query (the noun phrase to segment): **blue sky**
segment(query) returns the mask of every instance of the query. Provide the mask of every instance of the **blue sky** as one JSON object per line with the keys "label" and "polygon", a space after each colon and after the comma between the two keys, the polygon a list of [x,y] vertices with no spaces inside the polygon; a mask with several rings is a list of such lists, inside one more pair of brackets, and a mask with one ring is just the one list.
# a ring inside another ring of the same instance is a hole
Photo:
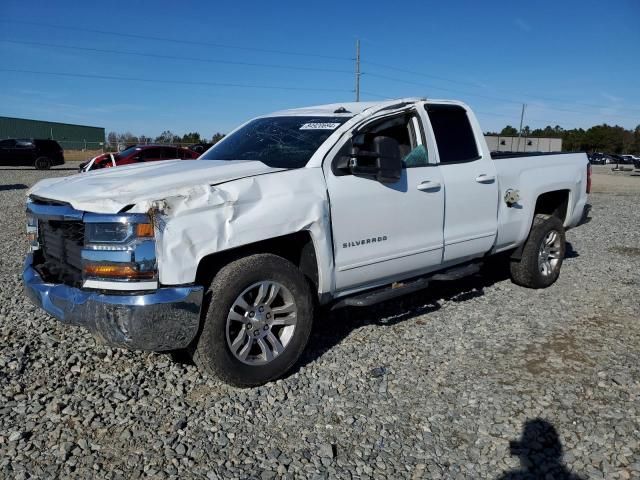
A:
{"label": "blue sky", "polygon": [[[406,96],[462,99],[475,109],[485,130],[495,130],[519,121],[521,103],[527,103],[525,122],[533,128],[557,123],[566,128],[583,127],[604,123],[634,127],[640,123],[640,4],[639,0],[507,2],[447,1],[386,2],[381,1],[263,2],[99,2],[3,0],[0,34],[0,115],[103,126],[107,129],[155,136],[167,128],[179,134],[195,130],[208,137],[218,131],[225,132],[250,117],[283,108],[353,100],[355,39],[361,39],[363,101]],[[94,76],[145,79],[151,82],[98,78]],[[42,72],[70,74],[66,77]]]}

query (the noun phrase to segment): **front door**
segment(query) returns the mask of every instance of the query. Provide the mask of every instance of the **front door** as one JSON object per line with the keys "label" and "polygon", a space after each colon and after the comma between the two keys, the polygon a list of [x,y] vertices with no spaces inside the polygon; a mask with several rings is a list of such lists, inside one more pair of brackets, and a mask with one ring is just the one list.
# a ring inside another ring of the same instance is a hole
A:
{"label": "front door", "polygon": [[364,133],[391,137],[398,141],[405,166],[400,180],[394,183],[382,183],[374,179],[352,175],[348,170],[335,168],[339,158],[349,153],[351,144],[350,138],[324,167],[330,201],[334,248],[336,289],[344,291],[376,283],[380,284],[402,277],[406,278],[439,268],[442,259],[444,196],[443,180],[437,165],[430,163],[423,135],[421,122],[415,113],[405,112],[398,116],[377,121],[365,127]]}

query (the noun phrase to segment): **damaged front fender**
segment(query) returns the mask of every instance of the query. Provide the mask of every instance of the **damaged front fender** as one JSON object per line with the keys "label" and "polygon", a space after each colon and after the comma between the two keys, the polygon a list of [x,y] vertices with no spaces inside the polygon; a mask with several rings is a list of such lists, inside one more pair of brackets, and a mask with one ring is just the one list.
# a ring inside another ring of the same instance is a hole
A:
{"label": "damaged front fender", "polygon": [[252,176],[213,186],[201,185],[181,189],[162,199],[145,204],[136,205],[134,209],[148,212],[154,223],[157,234],[157,248],[160,282],[165,285],[185,284],[194,282],[199,263],[207,255],[305,230],[310,232],[316,252],[320,293],[330,291],[332,286],[332,253],[328,207],[326,188],[322,171],[318,168],[303,168],[270,175]]}

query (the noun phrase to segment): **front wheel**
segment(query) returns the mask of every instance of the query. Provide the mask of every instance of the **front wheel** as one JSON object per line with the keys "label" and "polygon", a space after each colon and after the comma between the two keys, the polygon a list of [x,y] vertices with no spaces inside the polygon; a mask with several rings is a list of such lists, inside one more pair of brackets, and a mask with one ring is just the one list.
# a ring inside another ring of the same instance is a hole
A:
{"label": "front wheel", "polygon": [[297,267],[282,257],[270,254],[257,254],[231,262],[220,270],[213,280],[205,298],[208,302],[202,331],[192,357],[198,367],[230,384],[244,387],[260,385],[284,375],[296,362],[306,346],[311,330],[313,319],[313,302],[307,281]]}
{"label": "front wheel", "polygon": [[530,288],[546,288],[555,282],[559,275],[566,249],[564,228],[561,220],[554,216],[538,214],[534,218],[533,224],[528,238],[525,243],[520,261],[512,261],[510,267],[512,280],[519,285]]}

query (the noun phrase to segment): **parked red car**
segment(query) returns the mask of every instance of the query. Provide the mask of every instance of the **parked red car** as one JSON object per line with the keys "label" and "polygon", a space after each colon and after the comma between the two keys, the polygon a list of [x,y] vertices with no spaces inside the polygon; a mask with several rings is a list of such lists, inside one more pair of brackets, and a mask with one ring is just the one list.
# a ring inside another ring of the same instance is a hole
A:
{"label": "parked red car", "polygon": [[196,159],[201,154],[187,148],[163,145],[147,145],[135,146],[129,147],[122,151],[117,153],[107,153],[99,155],[80,165],[79,172],[85,172],[105,168],[113,167],[136,163],[152,161],[175,159]]}

